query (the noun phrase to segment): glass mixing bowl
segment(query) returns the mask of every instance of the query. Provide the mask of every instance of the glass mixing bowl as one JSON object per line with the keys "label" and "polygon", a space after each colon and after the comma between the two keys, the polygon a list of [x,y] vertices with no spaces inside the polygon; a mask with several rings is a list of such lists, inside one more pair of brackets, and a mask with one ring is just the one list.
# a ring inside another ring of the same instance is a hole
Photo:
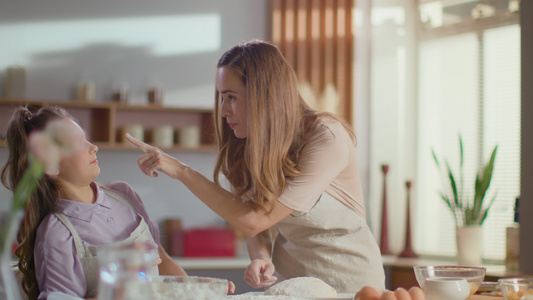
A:
{"label": "glass mixing bowl", "polygon": [[216,278],[189,276],[156,276],[151,279],[152,287],[154,291],[156,300],[173,300],[177,299],[184,300],[201,300],[224,299],[228,288],[228,280]]}

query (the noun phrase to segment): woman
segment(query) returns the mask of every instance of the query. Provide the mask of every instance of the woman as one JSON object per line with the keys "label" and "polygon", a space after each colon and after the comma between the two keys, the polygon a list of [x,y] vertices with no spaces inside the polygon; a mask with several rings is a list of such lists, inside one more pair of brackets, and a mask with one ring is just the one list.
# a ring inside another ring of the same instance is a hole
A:
{"label": "woman", "polygon": [[[279,280],[302,276],[318,277],[331,285],[339,292],[356,292],[364,286],[384,289],[384,272],[379,249],[365,221],[365,211],[355,150],[355,134],[349,126],[331,115],[313,110],[303,101],[298,92],[296,77],[293,70],[275,46],[263,41],[252,41],[234,47],[225,53],[218,62],[216,78],[215,127],[216,140],[219,150],[214,171],[214,183],[195,170],[156,148],[129,137],[130,141],[146,153],[138,159],[139,168],[148,176],[157,176],[157,170],[181,181],[202,201],[237,229],[249,237],[248,246],[252,261],[245,273],[246,282],[256,288],[268,286]],[[219,175],[224,175],[231,187],[231,192],[224,189],[219,182]]]}

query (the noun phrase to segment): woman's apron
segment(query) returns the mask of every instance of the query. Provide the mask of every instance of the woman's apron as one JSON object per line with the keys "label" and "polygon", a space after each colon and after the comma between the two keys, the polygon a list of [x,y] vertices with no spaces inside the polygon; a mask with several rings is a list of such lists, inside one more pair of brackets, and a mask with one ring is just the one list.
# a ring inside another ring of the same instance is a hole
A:
{"label": "woman's apron", "polygon": [[[77,255],[82,265],[87,284],[87,292],[85,297],[90,298],[96,297],[99,280],[99,267],[97,257],[97,253],[99,250],[118,246],[122,244],[130,244],[134,242],[144,242],[149,241],[155,243],[148,226],[143,217],[138,212],[137,214],[141,219],[138,225],[128,238],[114,243],[96,246],[85,246],[71,222],[64,214],[58,213],[54,213],[59,219],[68,229],[71,233],[73,237]],[[106,189],[103,189],[106,194],[120,201],[135,211],[131,204],[115,193]],[[154,266],[148,273],[153,276],[159,275],[158,267]]]}
{"label": "woman's apron", "polygon": [[364,286],[371,286],[378,289],[385,289],[385,275],[380,250],[374,237],[362,216],[330,195],[324,192],[313,208],[307,213],[295,212],[277,224],[278,234],[275,240],[273,252],[273,262],[276,268],[277,275],[280,281],[285,279],[306,276],[319,278],[332,286],[340,293],[354,293]]}

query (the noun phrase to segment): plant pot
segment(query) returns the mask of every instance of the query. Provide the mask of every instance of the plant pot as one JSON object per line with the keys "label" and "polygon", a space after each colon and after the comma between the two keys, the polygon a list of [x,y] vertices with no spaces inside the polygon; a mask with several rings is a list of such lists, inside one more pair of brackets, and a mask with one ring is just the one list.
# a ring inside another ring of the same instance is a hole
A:
{"label": "plant pot", "polygon": [[483,256],[483,227],[480,225],[474,225],[470,226],[456,227],[457,256],[457,262],[459,265],[470,266],[481,265]]}

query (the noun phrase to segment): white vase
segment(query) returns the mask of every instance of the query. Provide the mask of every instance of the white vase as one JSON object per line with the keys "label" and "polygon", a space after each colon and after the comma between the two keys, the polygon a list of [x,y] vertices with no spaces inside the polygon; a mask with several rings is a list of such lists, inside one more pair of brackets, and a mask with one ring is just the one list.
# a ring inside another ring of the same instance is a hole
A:
{"label": "white vase", "polygon": [[457,263],[460,265],[469,266],[482,265],[483,249],[483,227],[480,225],[474,225],[470,226],[456,227],[457,258]]}

